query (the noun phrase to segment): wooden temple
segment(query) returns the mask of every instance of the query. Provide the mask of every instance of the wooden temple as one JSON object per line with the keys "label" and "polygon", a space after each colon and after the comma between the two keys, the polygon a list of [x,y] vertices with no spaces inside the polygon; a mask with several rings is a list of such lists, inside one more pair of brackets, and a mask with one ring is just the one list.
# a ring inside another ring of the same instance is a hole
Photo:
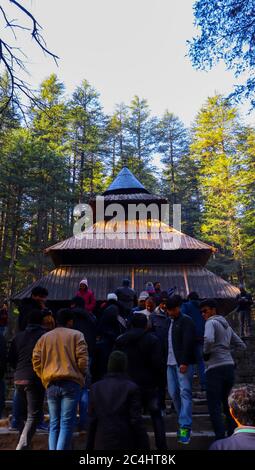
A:
{"label": "wooden temple", "polygon": [[[176,292],[186,298],[190,291],[197,291],[201,298],[213,298],[221,300],[227,309],[231,309],[239,290],[206,268],[206,264],[216,248],[176,230],[163,221],[162,207],[168,202],[160,196],[150,193],[137,179],[128,168],[124,167],[104,193],[104,208],[107,214],[107,209],[110,204],[121,204],[125,214],[125,220],[116,224],[116,218],[107,216],[101,221],[96,221],[96,199],[90,201],[93,209],[93,223],[89,229],[90,237],[78,238],[74,236],[47,248],[44,253],[51,257],[55,268],[48,274],[27,287],[15,295],[13,300],[18,301],[31,296],[31,291],[35,286],[40,285],[48,289],[49,294],[48,299],[50,304],[58,306],[67,303],[77,291],[80,280],[86,277],[89,283],[89,288],[93,290],[97,300],[104,300],[109,292],[115,291],[124,278],[129,278],[132,286],[138,293],[144,289],[147,281],[160,281],[162,290],[176,287]],[[135,216],[133,220],[128,219],[128,210],[131,204],[143,204],[147,210],[152,203],[158,207],[158,218],[147,217],[139,221]],[[120,236],[97,237],[97,228],[113,233],[117,231]],[[134,230],[131,238],[129,235],[130,223]],[[157,237],[153,232],[156,227],[158,231]]]}

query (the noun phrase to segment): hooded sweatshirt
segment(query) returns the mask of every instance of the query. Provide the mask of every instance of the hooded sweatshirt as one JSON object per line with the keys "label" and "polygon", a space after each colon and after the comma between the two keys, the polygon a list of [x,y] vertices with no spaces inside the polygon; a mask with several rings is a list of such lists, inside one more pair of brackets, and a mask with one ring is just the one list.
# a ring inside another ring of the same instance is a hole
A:
{"label": "hooded sweatshirt", "polygon": [[230,326],[226,319],[222,316],[218,315],[214,315],[207,320],[205,324],[204,347],[204,354],[209,356],[205,362],[206,371],[213,368],[225,365],[234,365],[234,361],[231,354],[231,348],[235,347],[239,349],[246,349],[246,345],[233,330]]}

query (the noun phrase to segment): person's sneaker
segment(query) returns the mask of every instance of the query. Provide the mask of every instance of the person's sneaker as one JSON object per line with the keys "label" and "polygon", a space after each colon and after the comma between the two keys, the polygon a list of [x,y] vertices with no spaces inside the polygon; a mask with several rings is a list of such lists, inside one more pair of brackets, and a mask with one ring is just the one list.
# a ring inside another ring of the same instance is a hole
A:
{"label": "person's sneaker", "polygon": [[47,432],[49,431],[49,427],[48,424],[43,422],[44,423],[39,423],[37,426],[36,431],[41,432]]}
{"label": "person's sneaker", "polygon": [[178,442],[184,444],[189,444],[190,440],[190,438],[191,430],[186,428],[180,428],[178,432],[177,433]]}
{"label": "person's sneaker", "polygon": [[9,431],[19,432],[19,429],[18,428],[11,425],[8,427]]}

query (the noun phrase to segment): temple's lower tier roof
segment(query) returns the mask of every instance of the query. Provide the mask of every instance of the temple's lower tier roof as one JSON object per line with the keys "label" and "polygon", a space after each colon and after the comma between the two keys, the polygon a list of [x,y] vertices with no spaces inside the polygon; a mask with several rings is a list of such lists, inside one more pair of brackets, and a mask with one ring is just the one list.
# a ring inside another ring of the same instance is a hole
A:
{"label": "temple's lower tier roof", "polygon": [[200,265],[162,265],[158,264],[144,265],[117,265],[103,264],[97,265],[61,266],[55,269],[48,274],[27,287],[13,297],[13,300],[19,300],[30,297],[32,289],[39,285],[47,288],[49,293],[48,300],[53,301],[63,301],[71,299],[78,290],[79,283],[83,278],[87,278],[89,283],[89,288],[93,290],[97,300],[101,300],[105,299],[108,293],[116,290],[117,287],[121,285],[124,278],[129,278],[137,293],[144,290],[146,281],[160,281],[162,290],[176,287],[175,293],[179,294],[186,298],[189,292],[196,291],[201,298],[234,299],[239,292],[238,289]]}

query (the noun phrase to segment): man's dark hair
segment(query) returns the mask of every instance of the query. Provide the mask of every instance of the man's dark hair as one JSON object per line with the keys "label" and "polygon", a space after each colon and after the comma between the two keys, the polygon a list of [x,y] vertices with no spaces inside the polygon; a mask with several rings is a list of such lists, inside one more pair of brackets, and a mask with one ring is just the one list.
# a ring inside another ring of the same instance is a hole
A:
{"label": "man's dark hair", "polygon": [[83,308],[84,310],[85,306],[85,303],[83,298],[79,296],[74,296],[76,297],[73,297],[71,301],[71,305],[75,304],[75,307]]}
{"label": "man's dark hair", "polygon": [[123,279],[122,284],[124,286],[129,286],[130,282],[129,279],[125,278],[127,279]]}
{"label": "man's dark hair", "polygon": [[156,281],[153,283],[154,287],[155,288],[157,284],[160,284],[160,281]]}
{"label": "man's dark hair", "polygon": [[201,301],[200,305],[200,309],[205,308],[203,307],[215,308],[217,313],[218,308],[218,304],[217,303],[214,299],[206,299],[202,301]]}
{"label": "man's dark hair", "polygon": [[169,310],[173,309],[177,307],[180,307],[183,302],[183,300],[181,296],[179,295],[175,295],[171,297],[170,297],[167,302],[166,305],[167,309]]}
{"label": "man's dark hair", "polygon": [[74,314],[72,310],[67,308],[62,308],[64,309],[60,309],[57,313],[57,323],[59,326],[63,326],[65,327],[70,320],[74,320]]}
{"label": "man's dark hair", "polygon": [[38,287],[33,288],[31,294],[31,295],[38,296],[47,297],[48,295],[48,290],[45,288],[41,286],[36,286]]}
{"label": "man's dark hair", "polygon": [[123,373],[127,371],[128,365],[128,360],[127,356],[124,352],[116,350],[110,354],[107,368],[108,372],[113,373]]}
{"label": "man's dark hair", "polygon": [[240,423],[241,425],[246,426],[255,426],[255,384],[249,384],[247,385],[242,385],[233,388],[229,396],[228,401],[229,407],[232,408],[234,415]]}
{"label": "man's dark hair", "polygon": [[35,324],[40,325],[42,322],[43,317],[42,314],[41,310],[37,309],[33,309],[28,313],[28,317],[27,324]]}
{"label": "man's dark hair", "polygon": [[199,300],[199,296],[197,292],[193,291],[189,293],[187,297],[188,300]]}
{"label": "man's dark hair", "polygon": [[146,315],[145,315],[142,313],[135,313],[131,321],[131,326],[134,328],[139,328],[146,329],[148,322]]}

